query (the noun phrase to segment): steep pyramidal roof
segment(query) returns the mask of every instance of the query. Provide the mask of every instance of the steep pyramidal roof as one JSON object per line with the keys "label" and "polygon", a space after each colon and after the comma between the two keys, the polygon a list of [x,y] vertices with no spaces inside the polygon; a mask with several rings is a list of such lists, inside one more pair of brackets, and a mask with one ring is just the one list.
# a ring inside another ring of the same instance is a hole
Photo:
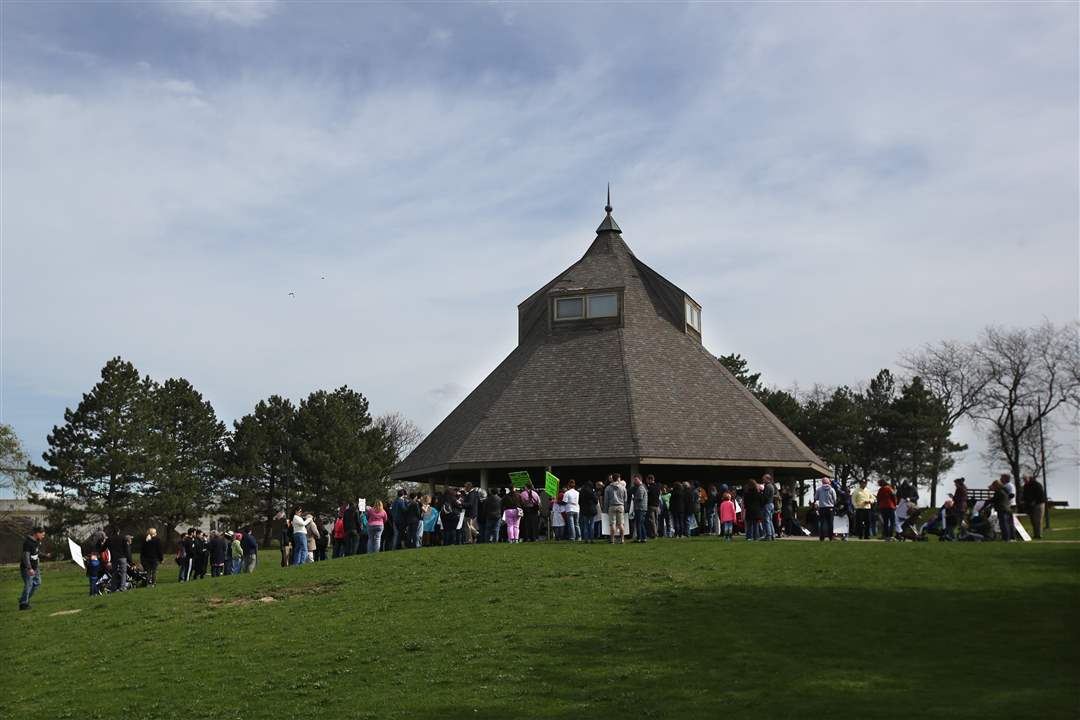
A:
{"label": "steep pyramidal roof", "polygon": [[[458,469],[613,464],[668,464],[791,468],[811,474],[828,474],[824,463],[740,384],[701,344],[700,322],[688,322],[688,306],[701,310],[691,297],[633,256],[612,216],[609,197],[607,214],[585,256],[519,305],[519,343],[509,356],[394,469],[395,480]],[[591,295],[616,296],[618,307],[615,316],[555,320],[557,299],[585,298]]]}

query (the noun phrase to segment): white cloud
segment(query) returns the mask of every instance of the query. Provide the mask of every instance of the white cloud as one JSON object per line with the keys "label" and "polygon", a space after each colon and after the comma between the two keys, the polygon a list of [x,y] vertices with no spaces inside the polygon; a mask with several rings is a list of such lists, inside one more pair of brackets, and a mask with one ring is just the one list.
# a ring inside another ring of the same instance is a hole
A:
{"label": "white cloud", "polygon": [[278,0],[181,0],[161,3],[161,6],[173,12],[194,18],[204,19],[247,27],[258,25],[278,9]]}

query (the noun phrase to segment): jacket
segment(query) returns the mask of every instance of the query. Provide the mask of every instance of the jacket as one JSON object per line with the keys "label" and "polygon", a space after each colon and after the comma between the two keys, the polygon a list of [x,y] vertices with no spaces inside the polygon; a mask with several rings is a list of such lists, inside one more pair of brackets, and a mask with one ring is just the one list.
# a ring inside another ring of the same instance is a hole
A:
{"label": "jacket", "polygon": [[493,518],[497,518],[501,516],[502,512],[502,503],[501,498],[495,493],[493,492],[488,495],[484,502],[484,513],[486,517]]}
{"label": "jacket", "polygon": [[244,533],[240,542],[242,551],[244,556],[257,556],[258,542],[252,533]]}
{"label": "jacket", "polygon": [[836,503],[836,493],[832,486],[822,484],[815,492],[814,497],[817,504],[818,508],[833,508]]}
{"label": "jacket", "polygon": [[129,565],[132,563],[131,546],[126,540],[124,536],[116,533],[107,540],[107,545],[110,556],[110,560],[114,563],[120,559],[125,559]]}
{"label": "jacket", "polygon": [[212,536],[209,542],[210,561],[211,565],[221,565],[225,563],[226,557],[226,545],[224,540],[219,536]]}
{"label": "jacket", "polygon": [[160,539],[155,536],[143,542],[140,555],[142,564],[145,566],[157,564],[164,560]]}
{"label": "jacket", "polygon": [[625,507],[627,498],[626,488],[619,483],[613,482],[605,488],[604,497],[604,507],[605,511],[610,511],[615,508],[620,507]]}
{"label": "jacket", "polygon": [[596,515],[598,503],[594,489],[590,484],[586,483],[581,489],[579,493],[579,501],[580,511],[583,516],[590,517]]}

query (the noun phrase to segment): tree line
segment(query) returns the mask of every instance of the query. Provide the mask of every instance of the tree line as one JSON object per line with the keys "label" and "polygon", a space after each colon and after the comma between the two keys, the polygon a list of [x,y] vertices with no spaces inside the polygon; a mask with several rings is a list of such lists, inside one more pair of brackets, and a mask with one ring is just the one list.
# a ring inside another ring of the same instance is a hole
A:
{"label": "tree line", "polygon": [[1033,328],[985,328],[974,342],[940,341],[900,357],[901,376],[886,368],[864,383],[834,387],[815,386],[806,392],[768,387],[739,354],[722,356],[717,359],[801,439],[832,467],[840,483],[881,478],[897,483],[904,481],[930,488],[931,504],[937,507],[937,489],[943,475],[954,466],[957,454],[968,448],[952,439],[953,431],[962,419],[970,420],[987,437],[987,463],[1007,468],[1016,479],[1026,472],[1038,475],[1053,456],[1054,442],[1044,443],[1046,433],[1066,422],[1076,424],[1076,411],[1080,406],[1080,348],[1077,323],[1059,326],[1047,321]]}
{"label": "tree line", "polygon": [[196,522],[211,512],[236,524],[265,523],[264,539],[268,541],[272,517],[289,504],[299,503],[314,512],[332,513],[340,500],[383,496],[389,488],[389,472],[406,450],[420,438],[416,426],[396,412],[373,419],[365,396],[347,387],[314,391],[298,404],[276,394],[257,403],[252,412],[235,421],[231,430],[219,420],[211,404],[184,378],[171,378],[160,383],[142,374],[130,363],[117,356],[105,363],[99,381],[49,434],[42,464],[29,464],[29,475],[41,488],[30,493],[31,500],[47,508],[52,532],[96,521],[121,526],[152,523],[162,526],[169,538],[173,529]]}

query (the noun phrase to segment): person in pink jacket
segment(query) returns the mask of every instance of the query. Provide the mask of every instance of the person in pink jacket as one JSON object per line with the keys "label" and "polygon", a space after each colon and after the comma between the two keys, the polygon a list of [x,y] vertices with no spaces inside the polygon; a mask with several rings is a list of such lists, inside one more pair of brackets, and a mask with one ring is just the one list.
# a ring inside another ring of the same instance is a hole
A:
{"label": "person in pink jacket", "polygon": [[731,541],[733,532],[733,528],[736,517],[736,511],[735,504],[730,493],[726,491],[722,497],[722,501],[719,507],[719,517],[721,529],[721,534],[726,541]]}

